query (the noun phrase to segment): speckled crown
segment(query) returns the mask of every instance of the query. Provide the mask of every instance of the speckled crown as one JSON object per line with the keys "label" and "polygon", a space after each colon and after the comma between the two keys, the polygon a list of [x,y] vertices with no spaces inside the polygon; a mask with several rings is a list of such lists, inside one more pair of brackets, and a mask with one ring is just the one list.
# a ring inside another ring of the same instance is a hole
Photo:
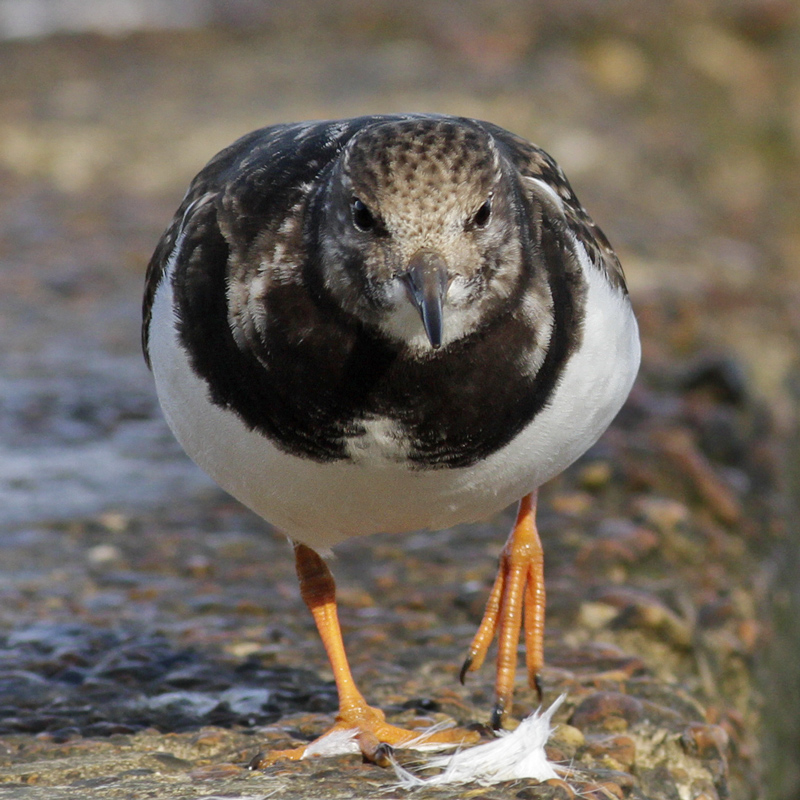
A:
{"label": "speckled crown", "polygon": [[383,195],[390,195],[399,202],[427,205],[434,196],[440,200],[443,196],[484,198],[498,178],[499,156],[491,136],[484,130],[464,120],[429,118],[386,121],[370,126],[355,135],[349,144],[345,167],[353,182],[354,191],[368,203]]}

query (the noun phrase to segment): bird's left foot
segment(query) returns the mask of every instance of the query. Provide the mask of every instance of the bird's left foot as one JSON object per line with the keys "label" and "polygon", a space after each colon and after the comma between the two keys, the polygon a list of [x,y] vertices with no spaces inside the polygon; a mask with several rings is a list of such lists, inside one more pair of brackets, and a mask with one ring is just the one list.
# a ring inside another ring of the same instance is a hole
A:
{"label": "bird's left foot", "polygon": [[529,682],[542,700],[539,673],[543,665],[543,645],[545,598],[542,549],[535,523],[536,491],[522,499],[515,525],[501,554],[497,577],[490,594],[482,620],[461,670],[460,677],[463,684],[467,672],[480,669],[494,636],[498,635],[498,651],[495,687],[495,701],[491,717],[491,725],[495,730],[501,727],[505,714],[511,709],[519,639],[524,620],[524,630],[526,646],[526,663]]}
{"label": "bird's left foot", "polygon": [[296,761],[315,756],[329,754],[333,747],[332,737],[338,732],[345,734],[349,733],[365,759],[380,766],[389,766],[391,752],[394,747],[414,746],[415,740],[426,747],[430,745],[455,746],[473,744],[480,738],[478,733],[460,728],[440,730],[426,735],[425,730],[410,730],[386,723],[383,711],[365,704],[355,706],[339,713],[332,728],[309,744],[296,748],[260,754],[250,762],[250,769],[261,769],[282,760]]}

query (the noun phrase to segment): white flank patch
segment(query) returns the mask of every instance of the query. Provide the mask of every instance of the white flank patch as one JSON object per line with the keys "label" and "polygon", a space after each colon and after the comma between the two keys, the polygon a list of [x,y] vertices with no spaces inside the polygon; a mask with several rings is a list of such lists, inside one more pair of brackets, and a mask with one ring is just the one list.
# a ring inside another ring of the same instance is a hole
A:
{"label": "white flank patch", "polygon": [[501,732],[496,740],[459,751],[453,755],[439,756],[418,767],[416,772],[439,769],[440,773],[428,778],[422,778],[395,763],[394,767],[399,780],[400,787],[408,789],[424,786],[458,785],[473,783],[485,785],[522,779],[532,779],[541,782],[559,777],[555,767],[547,759],[544,748],[552,731],[550,722],[553,715],[567,695],[562,695],[543,713],[535,712],[523,720],[514,732]]}

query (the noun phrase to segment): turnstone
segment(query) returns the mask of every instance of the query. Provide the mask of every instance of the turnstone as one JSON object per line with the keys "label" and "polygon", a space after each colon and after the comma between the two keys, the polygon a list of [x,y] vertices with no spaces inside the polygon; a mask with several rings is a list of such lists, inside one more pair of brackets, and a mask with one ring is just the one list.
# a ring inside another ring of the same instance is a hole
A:
{"label": "turnstone", "polygon": [[[186,452],[228,492],[291,537],[302,596],[312,612],[336,678],[340,707],[335,729],[356,729],[364,755],[377,759],[383,745],[405,744],[419,733],[391,726],[357,689],[349,668],[338,623],[333,576],[319,554],[351,536],[443,528],[483,517],[521,499],[517,520],[501,556],[498,575],[460,676],[479,667],[495,634],[499,640],[492,725],[499,727],[511,703],[519,634],[524,627],[527,671],[534,688],[543,664],[544,590],[542,549],[535,525],[537,488],[583,454],[609,425],[629,393],[641,360],[638,332],[620,265],[605,236],[584,211],[555,160],[535,145],[489,122],[438,115],[406,114],[270,126],[250,133],[216,155],[195,178],[149,263],[144,300],[143,344],[167,421]],[[467,731],[445,731],[433,741],[466,741]],[[270,756],[302,758],[306,747]]]}

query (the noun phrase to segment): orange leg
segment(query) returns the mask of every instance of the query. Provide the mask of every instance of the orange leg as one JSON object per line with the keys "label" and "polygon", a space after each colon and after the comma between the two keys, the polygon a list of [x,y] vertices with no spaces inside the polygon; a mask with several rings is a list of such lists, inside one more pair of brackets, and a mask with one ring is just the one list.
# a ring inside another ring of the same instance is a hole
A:
{"label": "orange leg", "polygon": [[[333,728],[324,735],[336,731],[353,730],[362,753],[369,760],[382,764],[386,762],[387,746],[402,746],[419,737],[423,731],[408,730],[386,723],[384,712],[368,705],[355,683],[346,656],[337,613],[334,580],[326,564],[314,550],[302,544],[295,543],[296,566],[302,596],[313,616],[332,667],[339,697],[339,710]],[[450,729],[426,737],[426,743],[449,745],[472,743],[479,738],[476,733],[460,729]],[[257,760],[251,767],[257,768],[269,765],[280,759],[298,760],[305,757],[308,745],[294,749],[272,752]]]}
{"label": "orange leg", "polygon": [[520,634],[524,623],[527,671],[530,685],[542,696],[538,676],[543,664],[545,593],[543,567],[543,551],[535,523],[537,492],[533,491],[521,500],[515,525],[501,554],[497,577],[491,591],[481,623],[471,645],[460,675],[463,684],[467,672],[477,670],[482,665],[494,636],[498,635],[498,649],[494,707],[492,712],[491,723],[494,729],[500,728],[505,714],[511,706]]}

